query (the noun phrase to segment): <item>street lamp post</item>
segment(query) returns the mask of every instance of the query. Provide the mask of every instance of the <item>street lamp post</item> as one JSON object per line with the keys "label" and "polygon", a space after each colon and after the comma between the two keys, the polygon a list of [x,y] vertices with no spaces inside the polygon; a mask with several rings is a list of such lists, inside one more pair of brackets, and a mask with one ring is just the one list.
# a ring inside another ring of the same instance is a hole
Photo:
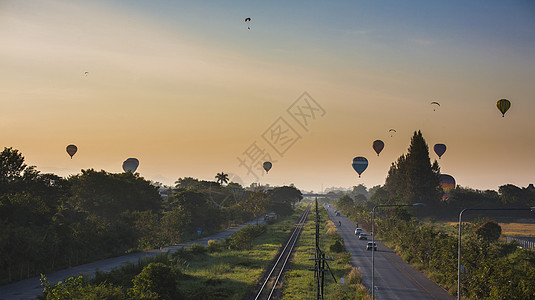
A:
{"label": "street lamp post", "polygon": [[462,216],[465,211],[472,210],[489,210],[512,211],[535,211],[535,207],[529,207],[525,208],[466,208],[461,211],[459,215],[459,223],[458,246],[458,281],[458,300],[461,300],[461,247],[462,225]]}
{"label": "street lamp post", "polygon": [[371,286],[372,292],[372,300],[375,300],[375,296],[374,275],[374,254],[376,250],[375,245],[375,238],[374,240],[375,234],[374,227],[375,209],[378,207],[406,207],[404,206],[413,207],[418,207],[425,206],[425,204],[421,203],[416,203],[412,204],[397,204],[381,205],[377,205],[373,207],[372,212],[372,265],[372,288]]}

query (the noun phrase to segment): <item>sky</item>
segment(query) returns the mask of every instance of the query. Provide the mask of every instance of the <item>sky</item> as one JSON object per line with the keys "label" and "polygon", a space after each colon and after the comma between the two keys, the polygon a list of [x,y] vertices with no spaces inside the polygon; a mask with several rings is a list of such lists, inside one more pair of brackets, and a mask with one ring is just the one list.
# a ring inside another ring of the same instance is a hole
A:
{"label": "sky", "polygon": [[[146,179],[170,185],[183,176],[215,181],[216,173],[228,173],[231,180],[247,186],[254,182],[275,186],[293,184],[302,190],[319,192],[327,187],[382,186],[392,163],[407,151],[413,132],[420,129],[429,146],[431,159],[439,162],[441,172],[452,175],[460,186],[484,190],[510,183],[522,187],[535,182],[535,2],[527,1],[391,1],[369,0],[335,1],[148,1],[114,0],[107,1],[1,0],[0,11],[0,148],[11,147],[23,153],[27,163],[42,172],[67,177],[88,169],[122,172],[122,162],[131,156],[139,159],[138,173]],[[367,157],[369,165],[360,178],[350,164],[355,156]],[[512,106],[503,118],[495,105],[498,99],[510,99]],[[433,149],[435,143],[444,143],[448,150],[439,160]],[[371,145],[377,138],[385,142],[385,149],[377,156]],[[70,144],[76,144],[79,150],[71,159],[64,149]],[[260,166],[269,159],[274,165],[267,175]]]}

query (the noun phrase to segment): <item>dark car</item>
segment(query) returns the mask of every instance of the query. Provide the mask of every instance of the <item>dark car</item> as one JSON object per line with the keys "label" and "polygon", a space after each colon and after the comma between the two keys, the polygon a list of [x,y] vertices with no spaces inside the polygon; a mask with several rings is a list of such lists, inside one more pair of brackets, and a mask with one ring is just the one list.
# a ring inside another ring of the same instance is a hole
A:
{"label": "dark car", "polygon": [[367,234],[363,232],[361,233],[360,233],[358,237],[360,241],[361,240],[367,240]]}

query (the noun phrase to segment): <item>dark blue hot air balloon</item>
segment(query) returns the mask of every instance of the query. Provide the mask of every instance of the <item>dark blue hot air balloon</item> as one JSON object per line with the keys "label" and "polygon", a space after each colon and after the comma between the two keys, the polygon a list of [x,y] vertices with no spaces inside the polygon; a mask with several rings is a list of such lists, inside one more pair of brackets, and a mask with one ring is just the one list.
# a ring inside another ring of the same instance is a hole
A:
{"label": "dark blue hot air balloon", "polygon": [[355,171],[359,174],[359,177],[364,172],[368,165],[368,160],[364,157],[355,157],[353,160],[352,166]]}
{"label": "dark blue hot air balloon", "polygon": [[434,149],[435,153],[439,156],[439,160],[444,153],[445,153],[446,149],[446,145],[442,144],[436,144],[434,145]]}

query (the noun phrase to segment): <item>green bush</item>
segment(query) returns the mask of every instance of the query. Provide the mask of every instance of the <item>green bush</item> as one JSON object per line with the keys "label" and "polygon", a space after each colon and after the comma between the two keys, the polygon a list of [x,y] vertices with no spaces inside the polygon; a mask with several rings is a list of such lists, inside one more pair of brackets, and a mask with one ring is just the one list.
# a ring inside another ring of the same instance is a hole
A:
{"label": "green bush", "polygon": [[227,246],[225,241],[223,240],[224,241],[209,240],[208,242],[207,251],[211,253],[218,252],[220,252],[226,249]]}
{"label": "green bush", "polygon": [[189,247],[189,251],[194,254],[196,255],[203,254],[207,252],[207,248],[204,246],[200,244],[193,244]]}
{"label": "green bush", "polygon": [[345,252],[345,247],[343,241],[343,239],[339,238],[341,239],[337,239],[330,247],[330,251],[338,253]]}
{"label": "green bush", "polygon": [[97,285],[91,285],[86,279],[81,276],[77,277],[70,277],[63,282],[61,281],[55,284],[50,284],[45,276],[42,274],[41,281],[44,288],[43,294],[36,298],[43,300],[62,300],[95,299],[100,299],[119,300],[128,299],[123,289],[112,285],[108,283],[101,283]]}
{"label": "green bush", "polygon": [[263,225],[255,226],[249,225],[241,229],[236,232],[229,238],[228,242],[231,249],[240,250],[246,250],[250,249],[255,238],[259,236],[266,231],[267,228],[265,224],[261,224]]}
{"label": "green bush", "polygon": [[180,271],[162,263],[151,263],[143,269],[133,280],[133,287],[130,291],[130,296],[139,299],[176,299],[180,297],[177,287],[178,279]]}

